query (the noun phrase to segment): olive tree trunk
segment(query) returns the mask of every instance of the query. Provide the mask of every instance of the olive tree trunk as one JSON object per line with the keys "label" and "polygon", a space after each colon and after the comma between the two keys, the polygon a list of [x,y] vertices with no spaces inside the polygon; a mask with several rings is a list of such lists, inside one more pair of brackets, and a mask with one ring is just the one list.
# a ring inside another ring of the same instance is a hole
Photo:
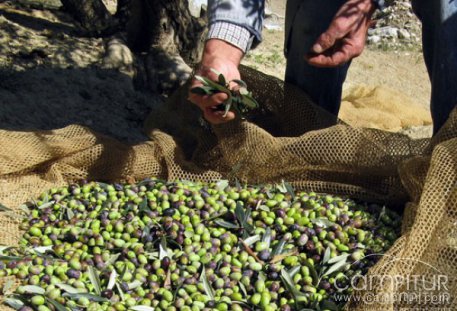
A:
{"label": "olive tree trunk", "polygon": [[192,15],[189,6],[189,0],[118,0],[116,13],[112,16],[101,0],[62,0],[65,9],[73,15],[75,19],[79,21],[83,27],[98,34],[112,34],[112,31],[105,31],[114,27],[119,31],[107,43],[107,55],[104,61],[108,68],[135,67],[135,73],[149,89],[155,92],[167,94],[173,91],[187,80],[191,73],[191,67],[200,60],[206,28],[206,14],[203,10]]}
{"label": "olive tree trunk", "polygon": [[111,29],[114,25],[114,21],[111,15],[102,1],[103,0],[61,0],[64,10],[68,12],[75,20],[79,22],[82,27],[89,32],[96,34],[100,34],[104,32],[108,29]]}
{"label": "olive tree trunk", "polygon": [[149,89],[156,92],[168,94],[185,82],[191,74],[191,67],[200,60],[206,28],[206,13],[202,11],[196,16],[192,16],[189,7],[189,0],[119,0],[117,16],[123,22],[128,44],[135,52],[146,54],[143,58],[145,79]]}

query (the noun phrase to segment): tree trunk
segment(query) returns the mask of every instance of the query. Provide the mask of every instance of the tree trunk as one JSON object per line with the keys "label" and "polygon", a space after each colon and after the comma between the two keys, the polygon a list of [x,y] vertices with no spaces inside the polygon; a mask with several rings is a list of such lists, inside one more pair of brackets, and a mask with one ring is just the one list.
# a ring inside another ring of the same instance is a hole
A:
{"label": "tree trunk", "polygon": [[200,61],[206,30],[206,17],[204,13],[198,17],[192,16],[189,9],[189,0],[121,0],[130,4],[128,10],[117,8],[120,16],[129,11],[129,17],[124,16],[128,45],[136,52],[146,52],[145,62],[148,87],[154,91],[167,94],[173,91],[189,78],[191,71],[191,66]]}
{"label": "tree trunk", "polygon": [[96,34],[100,34],[114,26],[114,21],[111,15],[104,4],[101,0],[61,0],[64,9],[69,13],[80,23],[83,28],[91,33]]}
{"label": "tree trunk", "polygon": [[[200,61],[206,27],[206,14],[202,12],[192,15],[189,8],[189,0],[118,0],[116,14],[112,17],[101,0],[62,0],[64,7],[86,29],[95,34],[108,34],[113,29],[121,30],[107,45],[107,55],[104,60],[106,66],[112,68],[127,67],[134,63],[141,67],[134,71],[144,75],[139,77],[152,91],[167,94],[173,91],[187,80],[191,73],[191,66]],[[131,60],[130,53],[129,49],[135,52],[139,61]]]}
{"label": "tree trunk", "polygon": [[[126,21],[126,28],[129,42],[134,49],[141,51],[146,51],[151,47],[161,48],[165,51],[171,53],[178,53],[186,62],[191,64],[199,61],[204,40],[203,37],[206,27],[206,19],[203,13],[203,17],[193,17],[190,12],[188,0],[122,0],[118,3],[125,2],[130,2],[129,10],[130,14]],[[118,7],[118,12],[126,11]]]}

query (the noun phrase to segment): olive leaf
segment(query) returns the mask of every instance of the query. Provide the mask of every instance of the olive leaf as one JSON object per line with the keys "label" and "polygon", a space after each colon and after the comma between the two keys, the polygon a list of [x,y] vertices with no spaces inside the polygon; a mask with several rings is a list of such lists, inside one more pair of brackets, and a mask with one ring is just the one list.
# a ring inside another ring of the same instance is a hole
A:
{"label": "olive leaf", "polygon": [[194,87],[189,91],[192,93],[202,96],[209,95],[213,94],[213,88],[206,86],[197,86],[199,87]]}
{"label": "olive leaf", "polygon": [[2,245],[1,247],[0,245],[0,255],[4,255],[7,250],[12,249],[14,248],[11,246]]}
{"label": "olive leaf", "polygon": [[381,219],[386,213],[386,206],[384,205],[381,210],[378,217],[378,221],[381,221]]}
{"label": "olive leaf", "polygon": [[298,266],[295,266],[288,271],[289,275],[293,278],[300,270],[301,266],[300,265],[296,265]]}
{"label": "olive leaf", "polygon": [[308,297],[306,294],[302,293],[296,289],[295,285],[291,277],[288,272],[284,269],[282,269],[281,272],[281,278],[286,288],[290,291],[293,296],[295,301],[298,302],[308,302]]}
{"label": "olive leaf", "polygon": [[[139,211],[141,212],[149,210],[148,203],[148,198],[146,197],[140,202],[139,207]],[[146,228],[148,228],[147,226]]]}
{"label": "olive leaf", "polygon": [[323,273],[322,277],[329,275],[333,273],[341,270],[345,268],[348,264],[345,259],[337,262],[331,266]]}
{"label": "olive leaf", "polygon": [[318,217],[320,218],[311,219],[311,222],[316,225],[320,227],[325,228],[331,227],[331,226],[335,224],[329,220],[328,219],[323,217]]}
{"label": "olive leaf", "polygon": [[0,211],[11,211],[13,210],[0,203]]}
{"label": "olive leaf", "polygon": [[110,257],[106,262],[106,266],[108,266],[112,265],[117,261],[121,254],[122,253],[118,253],[116,254],[115,254],[111,256]]}
{"label": "olive leaf", "polygon": [[81,293],[82,291],[82,289],[79,289],[64,283],[58,283],[54,285],[65,291],[69,293],[75,294],[76,293]]}
{"label": "olive leaf", "polygon": [[211,300],[215,300],[214,291],[209,282],[206,275],[205,267],[203,267],[200,277],[200,282],[202,282],[205,292],[205,293]]}
{"label": "olive leaf", "polygon": [[13,279],[8,279],[5,283],[2,289],[2,294],[6,296],[10,295],[13,291],[13,287],[15,283]]}
{"label": "olive leaf", "polygon": [[238,179],[238,178],[235,177],[235,187],[239,190],[243,189],[242,188],[241,184]]}
{"label": "olive leaf", "polygon": [[292,200],[295,199],[295,191],[291,184],[287,182],[283,181],[283,183],[287,191],[291,196]]}
{"label": "olive leaf", "polygon": [[329,264],[332,264],[342,261],[346,262],[348,257],[351,255],[348,253],[344,253],[340,255],[330,259],[326,262]]}
{"label": "olive leaf", "polygon": [[19,209],[25,213],[27,215],[31,214],[30,213],[30,210],[28,206],[26,204],[22,204],[20,205],[19,205],[18,209]]}
{"label": "olive leaf", "polygon": [[101,285],[98,273],[93,266],[88,266],[89,277],[91,284],[92,284],[97,295],[100,295],[101,293]]}
{"label": "olive leaf", "polygon": [[273,257],[277,255],[280,255],[283,251],[286,244],[286,240],[284,238],[280,240],[279,243],[277,243],[273,249],[271,254]]}
{"label": "olive leaf", "polygon": [[220,219],[216,219],[214,222],[218,225],[224,228],[229,229],[238,229],[241,227],[233,223]]}
{"label": "olive leaf", "polygon": [[3,261],[7,261],[20,260],[23,258],[19,256],[12,256],[0,255],[0,260]]}
{"label": "olive leaf", "polygon": [[34,285],[23,285],[25,286],[21,286],[21,290],[25,293],[30,294],[36,294],[41,295],[45,294],[45,289],[42,288],[38,286]]}
{"label": "olive leaf", "polygon": [[10,297],[6,298],[5,298],[3,302],[9,306],[16,310],[18,310],[24,306],[25,306],[24,302],[22,300]]}
{"label": "olive leaf", "polygon": [[33,248],[33,251],[37,253],[42,254],[46,253],[47,251],[51,251],[53,250],[53,246],[51,245],[47,246],[42,246]]}
{"label": "olive leaf", "polygon": [[291,252],[280,254],[273,256],[270,262],[272,264],[280,262],[284,259],[290,256],[293,256],[298,254],[298,251],[296,249]]}
{"label": "olive leaf", "polygon": [[50,304],[54,306],[57,311],[67,311],[68,309],[60,303],[53,299],[47,297],[46,299]]}
{"label": "olive leaf", "polygon": [[170,259],[173,257],[173,253],[167,246],[167,241],[165,237],[162,237],[159,246],[159,259],[161,260],[166,257],[169,257]]}
{"label": "olive leaf", "polygon": [[227,180],[221,180],[216,183],[216,187],[215,188],[219,191],[224,191],[229,185],[229,181]]}
{"label": "olive leaf", "polygon": [[247,85],[243,80],[237,79],[232,79],[234,80],[230,80],[233,82],[239,85],[239,86],[247,89]]}
{"label": "olive leaf", "polygon": [[326,264],[330,259],[331,254],[331,250],[330,247],[327,247],[324,253],[323,260],[322,259],[323,264]]}
{"label": "olive leaf", "polygon": [[242,204],[239,202],[237,202],[236,205],[235,210],[235,214],[238,221],[241,226],[243,227],[246,221],[246,214]]}
{"label": "olive leaf", "polygon": [[287,189],[284,183],[284,180],[281,180],[283,181],[279,184],[275,184],[275,188],[280,192],[283,193],[287,193]]}
{"label": "olive leaf", "polygon": [[269,248],[270,248],[271,241],[272,237],[271,234],[272,234],[271,230],[268,226],[265,230],[265,232],[262,238],[262,242],[266,243],[268,249]]}
{"label": "olive leaf", "polygon": [[44,203],[37,208],[39,209],[43,209],[53,206],[55,203],[55,201],[51,201]]}
{"label": "olive leaf", "polygon": [[107,285],[107,289],[112,290],[116,283],[116,279],[118,275],[116,270],[114,269],[113,269],[110,274],[109,280]]}
{"label": "olive leaf", "polygon": [[260,241],[260,235],[255,235],[250,237],[249,237],[244,240],[245,244],[249,246],[250,246],[259,241]]}
{"label": "olive leaf", "polygon": [[73,300],[76,300],[80,298],[86,298],[90,301],[99,302],[106,302],[110,301],[106,298],[102,297],[101,296],[89,293],[69,293],[67,292],[62,294],[63,297],[68,297]]}
{"label": "olive leaf", "polygon": [[74,218],[75,216],[75,215],[71,208],[65,208],[66,212],[67,220],[70,220]]}
{"label": "olive leaf", "polygon": [[240,289],[241,289],[242,292],[245,298],[246,296],[247,298],[248,294],[246,288],[243,283],[239,282],[238,284]]}
{"label": "olive leaf", "polygon": [[257,102],[249,95],[241,95],[242,97],[242,103],[247,107],[251,109],[257,108],[259,106]]}
{"label": "olive leaf", "polygon": [[225,108],[224,107],[224,112],[223,117],[226,117],[232,106],[232,101],[233,103],[232,97],[229,97],[224,104]]}
{"label": "olive leaf", "polygon": [[142,285],[144,283],[138,280],[136,280],[132,282],[127,284],[128,285],[128,289],[131,290],[132,290]]}
{"label": "olive leaf", "polygon": [[[245,229],[245,235],[252,232],[254,230],[253,226],[248,223],[251,214],[251,210],[248,206],[248,208],[244,208],[242,203],[238,201],[237,202],[235,209],[235,215],[237,220],[240,225],[241,228]],[[246,236],[242,237],[246,239]]]}
{"label": "olive leaf", "polygon": [[124,301],[125,300],[125,296],[123,291],[118,281],[117,283],[116,281],[115,285],[121,299],[121,301]]}
{"label": "olive leaf", "polygon": [[137,306],[133,306],[129,308],[129,310],[138,311],[152,311],[156,310],[152,307],[144,305],[135,305]]}

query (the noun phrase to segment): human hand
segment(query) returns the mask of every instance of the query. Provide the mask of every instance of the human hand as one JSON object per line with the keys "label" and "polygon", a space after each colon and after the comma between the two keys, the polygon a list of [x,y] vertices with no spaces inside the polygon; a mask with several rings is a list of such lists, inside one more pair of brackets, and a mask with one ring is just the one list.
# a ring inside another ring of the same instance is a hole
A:
{"label": "human hand", "polygon": [[327,30],[323,32],[312,47],[310,53],[304,56],[308,63],[317,67],[335,67],[343,64],[355,57],[359,56],[362,52],[364,48],[368,29],[371,25],[371,16],[375,10],[375,6],[371,0],[349,0],[342,6],[336,14]]}
{"label": "human hand", "polygon": [[[240,79],[240,74],[238,68],[240,62],[243,55],[242,51],[226,42],[218,39],[212,39],[207,41],[200,68],[195,74],[203,76],[215,81],[218,81],[218,75],[212,69],[224,75],[227,81],[236,79]],[[232,111],[225,112],[216,108],[228,99],[228,95],[222,92],[211,95],[199,95],[189,91],[189,100],[198,106],[202,111],[205,119],[212,124],[221,124],[235,119],[235,113]],[[202,83],[194,78],[190,85],[190,89],[198,86],[202,86]]]}

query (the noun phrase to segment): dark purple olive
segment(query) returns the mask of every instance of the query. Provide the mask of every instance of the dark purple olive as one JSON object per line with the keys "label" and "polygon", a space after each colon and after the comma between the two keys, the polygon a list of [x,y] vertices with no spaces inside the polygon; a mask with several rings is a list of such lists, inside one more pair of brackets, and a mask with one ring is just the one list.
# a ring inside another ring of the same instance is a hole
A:
{"label": "dark purple olive", "polygon": [[41,279],[42,282],[48,284],[50,284],[51,277],[48,275],[46,274],[42,276]]}
{"label": "dark purple olive", "polygon": [[170,265],[170,261],[171,262],[169,257],[164,257],[161,262],[161,265],[162,269],[167,270]]}
{"label": "dark purple olive", "polygon": [[330,282],[326,281],[327,280],[322,280],[319,285],[320,287],[321,288],[327,291],[329,288],[330,290],[331,285]]}
{"label": "dark purple olive", "polygon": [[254,271],[249,269],[243,271],[243,276],[248,276],[246,277],[252,278],[253,274],[254,276]]}
{"label": "dark purple olive", "polygon": [[162,212],[162,215],[165,216],[169,217],[173,216],[176,212],[176,209],[172,207],[168,208]]}
{"label": "dark purple olive", "polygon": [[66,274],[70,278],[79,279],[81,275],[81,272],[77,270],[73,269],[69,269]]}
{"label": "dark purple olive", "polygon": [[208,308],[212,308],[212,309],[216,307],[216,302],[213,300],[211,300],[207,302],[206,305]]}
{"label": "dark purple olive", "polygon": [[[277,280],[279,278],[279,274],[277,272],[273,271],[268,274],[268,279],[271,280]],[[277,284],[276,283],[272,283],[272,285],[273,287],[273,284]],[[274,291],[273,289],[270,290]],[[279,290],[279,287],[278,288]]]}
{"label": "dark purple olive", "polygon": [[276,215],[280,218],[284,218],[286,215],[286,213],[284,209],[279,209],[276,211]]}
{"label": "dark purple olive", "polygon": [[310,240],[305,244],[305,249],[308,251],[313,251],[315,248],[314,242]]}
{"label": "dark purple olive", "polygon": [[107,290],[103,290],[101,293],[101,296],[106,298],[111,299],[113,295],[113,290],[109,289],[105,289]]}
{"label": "dark purple olive", "polygon": [[258,253],[258,255],[259,259],[263,261],[267,261],[269,260],[271,255],[270,251],[266,250],[263,250]]}

